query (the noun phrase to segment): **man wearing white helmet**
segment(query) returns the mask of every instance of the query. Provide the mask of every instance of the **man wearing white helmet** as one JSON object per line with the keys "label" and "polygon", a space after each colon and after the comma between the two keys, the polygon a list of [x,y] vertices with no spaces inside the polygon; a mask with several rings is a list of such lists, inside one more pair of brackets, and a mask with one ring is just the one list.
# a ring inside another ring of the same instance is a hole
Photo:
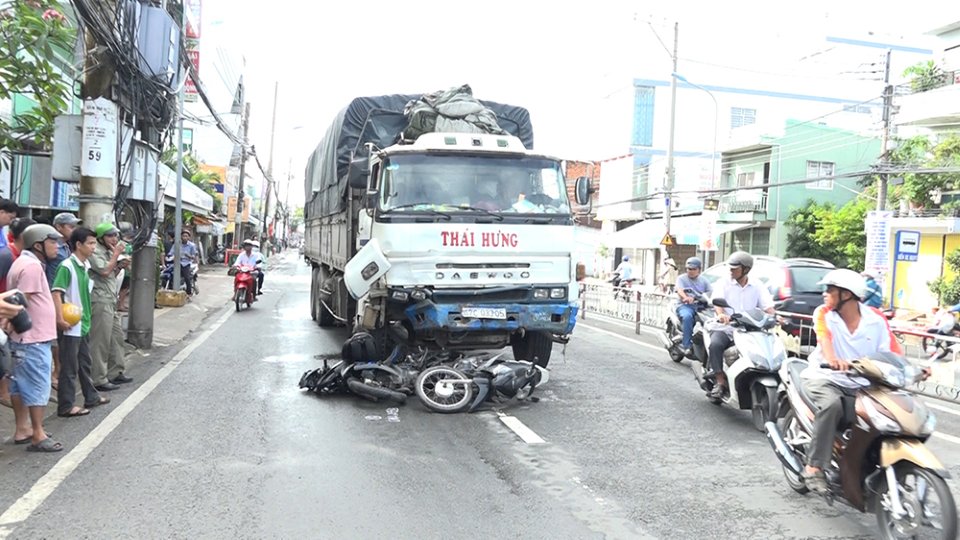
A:
{"label": "man wearing white helmet", "polygon": [[769,290],[762,282],[751,280],[748,275],[754,264],[754,258],[748,253],[739,251],[732,253],[727,262],[730,269],[730,280],[718,280],[712,299],[723,298],[729,304],[729,308],[716,307],[717,319],[710,329],[710,342],[708,354],[709,368],[708,377],[715,378],[716,382],[710,393],[711,397],[722,399],[726,395],[727,382],[723,367],[723,352],[733,344],[733,328],[729,325],[732,314],[759,308],[769,314],[774,314],[774,302]]}
{"label": "man wearing white helmet", "polygon": [[[865,280],[857,272],[847,269],[837,269],[827,273],[818,284],[824,287],[823,298],[825,303],[814,312],[814,323],[818,341],[817,347],[809,358],[809,367],[802,372],[804,388],[817,406],[816,414],[803,477],[808,488],[818,493],[828,490],[823,470],[831,460],[833,442],[843,416],[842,396],[868,384],[868,380],[843,373],[851,368],[850,361],[881,352],[903,353],[894,337],[885,318],[876,311],[860,303],[866,292]],[[829,369],[820,367],[821,364],[829,364]]]}

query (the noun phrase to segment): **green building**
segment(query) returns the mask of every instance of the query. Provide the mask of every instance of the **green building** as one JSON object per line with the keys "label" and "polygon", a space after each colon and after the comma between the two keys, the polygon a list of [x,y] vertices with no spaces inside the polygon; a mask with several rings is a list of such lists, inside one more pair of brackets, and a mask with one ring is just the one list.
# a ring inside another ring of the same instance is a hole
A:
{"label": "green building", "polygon": [[736,250],[745,250],[753,254],[783,257],[786,251],[787,228],[785,224],[792,211],[810,201],[829,202],[839,207],[856,197],[861,191],[857,183],[861,176],[803,182],[808,179],[865,171],[875,164],[880,154],[881,143],[879,137],[809,122],[787,121],[782,134],[752,137],[723,152],[721,156],[721,188],[747,188],[769,184],[774,187],[736,190],[720,197],[718,222],[731,224],[742,223],[750,226],[723,235],[719,245],[722,257]]}

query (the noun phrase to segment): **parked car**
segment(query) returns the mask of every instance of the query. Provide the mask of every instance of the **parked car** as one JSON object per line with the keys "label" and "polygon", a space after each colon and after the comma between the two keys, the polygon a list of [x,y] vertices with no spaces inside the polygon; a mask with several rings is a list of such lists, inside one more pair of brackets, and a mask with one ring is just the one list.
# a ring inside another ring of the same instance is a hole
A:
{"label": "parked car", "polygon": [[[755,264],[749,275],[753,279],[757,279],[768,287],[774,300],[777,311],[811,316],[815,309],[823,303],[821,286],[817,285],[826,273],[835,268],[833,264],[823,260],[804,258],[793,258],[783,259],[767,256],[754,256]],[[800,338],[802,347],[812,347],[816,345],[816,338],[809,321],[787,318],[781,326],[785,332]],[[710,267],[702,275],[713,284],[718,280],[730,278],[729,268],[724,262]]]}

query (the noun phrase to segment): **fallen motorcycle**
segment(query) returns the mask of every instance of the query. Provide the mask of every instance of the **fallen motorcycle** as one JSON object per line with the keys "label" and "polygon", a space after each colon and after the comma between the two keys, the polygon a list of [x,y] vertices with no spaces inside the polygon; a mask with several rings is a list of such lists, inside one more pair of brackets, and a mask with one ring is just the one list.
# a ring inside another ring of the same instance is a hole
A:
{"label": "fallen motorcycle", "polygon": [[438,413],[474,412],[485,403],[505,404],[529,399],[536,400],[532,395],[536,387],[548,381],[550,373],[547,369],[526,361],[504,360],[500,354],[487,358],[482,356],[461,358],[452,365],[441,364],[424,369],[416,379],[415,392],[426,408]]}

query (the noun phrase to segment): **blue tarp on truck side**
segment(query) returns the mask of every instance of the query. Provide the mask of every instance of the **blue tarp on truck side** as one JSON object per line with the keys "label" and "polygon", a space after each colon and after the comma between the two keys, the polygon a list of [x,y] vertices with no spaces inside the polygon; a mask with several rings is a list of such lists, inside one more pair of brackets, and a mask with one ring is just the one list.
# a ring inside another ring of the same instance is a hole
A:
{"label": "blue tarp on truck side", "polygon": [[[409,102],[421,99],[422,95],[395,95],[356,98],[338,114],[308,161],[305,173],[305,196],[307,217],[325,216],[341,212],[345,208],[348,185],[346,177],[350,161],[356,151],[369,142],[383,148],[397,143],[401,134],[408,127],[408,119],[403,113]],[[492,110],[496,115],[499,126],[508,133],[518,137],[527,149],[533,149],[533,132],[528,110],[521,107],[480,100],[481,104]]]}

